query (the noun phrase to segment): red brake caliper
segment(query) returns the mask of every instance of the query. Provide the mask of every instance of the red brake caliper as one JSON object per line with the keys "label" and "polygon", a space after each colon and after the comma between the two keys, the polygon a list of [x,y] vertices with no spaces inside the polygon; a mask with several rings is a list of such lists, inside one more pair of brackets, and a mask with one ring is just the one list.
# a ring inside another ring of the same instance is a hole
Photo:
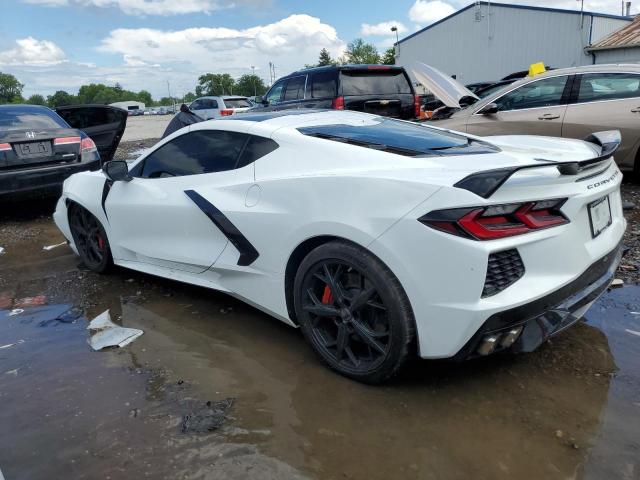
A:
{"label": "red brake caliper", "polygon": [[102,250],[104,249],[104,241],[100,234],[99,236],[98,234],[97,238],[98,242],[98,245],[101,251]]}
{"label": "red brake caliper", "polygon": [[329,304],[333,303],[333,296],[329,285],[327,284],[324,289],[322,297],[322,303],[325,304]]}

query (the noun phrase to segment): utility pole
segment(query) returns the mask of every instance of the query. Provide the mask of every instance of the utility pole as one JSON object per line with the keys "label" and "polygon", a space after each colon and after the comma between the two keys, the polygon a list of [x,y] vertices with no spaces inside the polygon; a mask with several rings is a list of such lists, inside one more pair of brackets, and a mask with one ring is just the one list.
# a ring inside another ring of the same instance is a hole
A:
{"label": "utility pole", "polygon": [[170,87],[170,83],[168,79],[166,82],[167,83],[168,95],[169,98],[172,103],[175,107],[175,105],[172,99],[171,94]]}
{"label": "utility pole", "polygon": [[255,66],[252,65],[251,67],[252,73],[252,80],[254,88],[254,97],[257,96],[256,84],[255,79]]}
{"label": "utility pole", "polygon": [[392,26],[391,29],[392,32],[395,32],[396,36],[396,42],[395,46],[397,49],[397,53],[399,57],[400,51],[400,47],[398,34],[398,30],[397,26]]}

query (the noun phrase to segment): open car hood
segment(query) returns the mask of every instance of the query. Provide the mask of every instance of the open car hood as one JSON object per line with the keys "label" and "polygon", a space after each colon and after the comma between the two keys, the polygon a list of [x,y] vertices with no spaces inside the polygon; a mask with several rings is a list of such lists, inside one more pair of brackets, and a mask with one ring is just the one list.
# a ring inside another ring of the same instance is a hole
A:
{"label": "open car hood", "polygon": [[415,62],[413,66],[412,70],[417,80],[447,106],[454,108],[461,108],[460,100],[465,97],[470,97],[479,100],[479,97],[451,77],[441,72],[435,68],[420,62]]}

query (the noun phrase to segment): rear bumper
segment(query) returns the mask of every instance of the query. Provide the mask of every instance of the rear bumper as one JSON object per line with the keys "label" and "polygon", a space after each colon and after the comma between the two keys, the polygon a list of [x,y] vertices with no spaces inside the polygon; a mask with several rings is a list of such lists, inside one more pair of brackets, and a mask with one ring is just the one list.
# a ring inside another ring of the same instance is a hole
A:
{"label": "rear bumper", "polygon": [[89,162],[71,165],[57,166],[52,166],[40,168],[32,168],[27,170],[0,172],[0,199],[52,195],[60,193],[62,184],[66,178],[75,173],[90,170],[97,170],[100,166],[100,160],[99,159]]}
{"label": "rear bumper", "polygon": [[484,339],[493,336],[498,336],[518,327],[522,327],[522,332],[514,344],[507,348],[497,347],[493,352],[506,351],[514,353],[533,351],[552,336],[564,330],[577,322],[591,305],[610,285],[623,254],[623,248],[620,243],[616,248],[591,265],[584,273],[567,285],[543,297],[529,303],[507,310],[493,314],[459,352],[453,359],[462,360],[479,356],[478,351]]}

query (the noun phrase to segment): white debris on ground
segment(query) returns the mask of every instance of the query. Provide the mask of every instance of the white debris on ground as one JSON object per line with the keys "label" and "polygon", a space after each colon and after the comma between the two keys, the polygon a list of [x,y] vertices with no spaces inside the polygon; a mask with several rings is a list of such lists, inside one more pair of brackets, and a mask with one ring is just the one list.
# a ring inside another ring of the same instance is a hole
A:
{"label": "white debris on ground", "polygon": [[612,288],[618,288],[623,286],[624,285],[624,281],[621,279],[617,279],[617,278],[613,280],[610,286]]}
{"label": "white debris on ground", "polygon": [[5,252],[5,248],[0,246],[0,254],[3,254]]}
{"label": "white debris on ground", "polygon": [[44,246],[43,249],[44,251],[48,251],[58,247],[62,246],[66,244],[66,242],[61,242],[61,243],[53,245]]}
{"label": "white debris on ground", "polygon": [[628,329],[625,329],[626,332],[631,334],[633,335],[640,336],[640,332]]}
{"label": "white debris on ground", "polygon": [[8,316],[11,316],[18,315],[24,312],[24,309],[20,308],[18,308],[11,310],[8,314]]}
{"label": "white debris on ground", "polygon": [[97,351],[107,347],[123,347],[132,342],[144,333],[142,330],[130,328],[121,327],[113,323],[108,310],[107,310],[92,320],[86,328],[92,333],[88,341],[91,347]]}

